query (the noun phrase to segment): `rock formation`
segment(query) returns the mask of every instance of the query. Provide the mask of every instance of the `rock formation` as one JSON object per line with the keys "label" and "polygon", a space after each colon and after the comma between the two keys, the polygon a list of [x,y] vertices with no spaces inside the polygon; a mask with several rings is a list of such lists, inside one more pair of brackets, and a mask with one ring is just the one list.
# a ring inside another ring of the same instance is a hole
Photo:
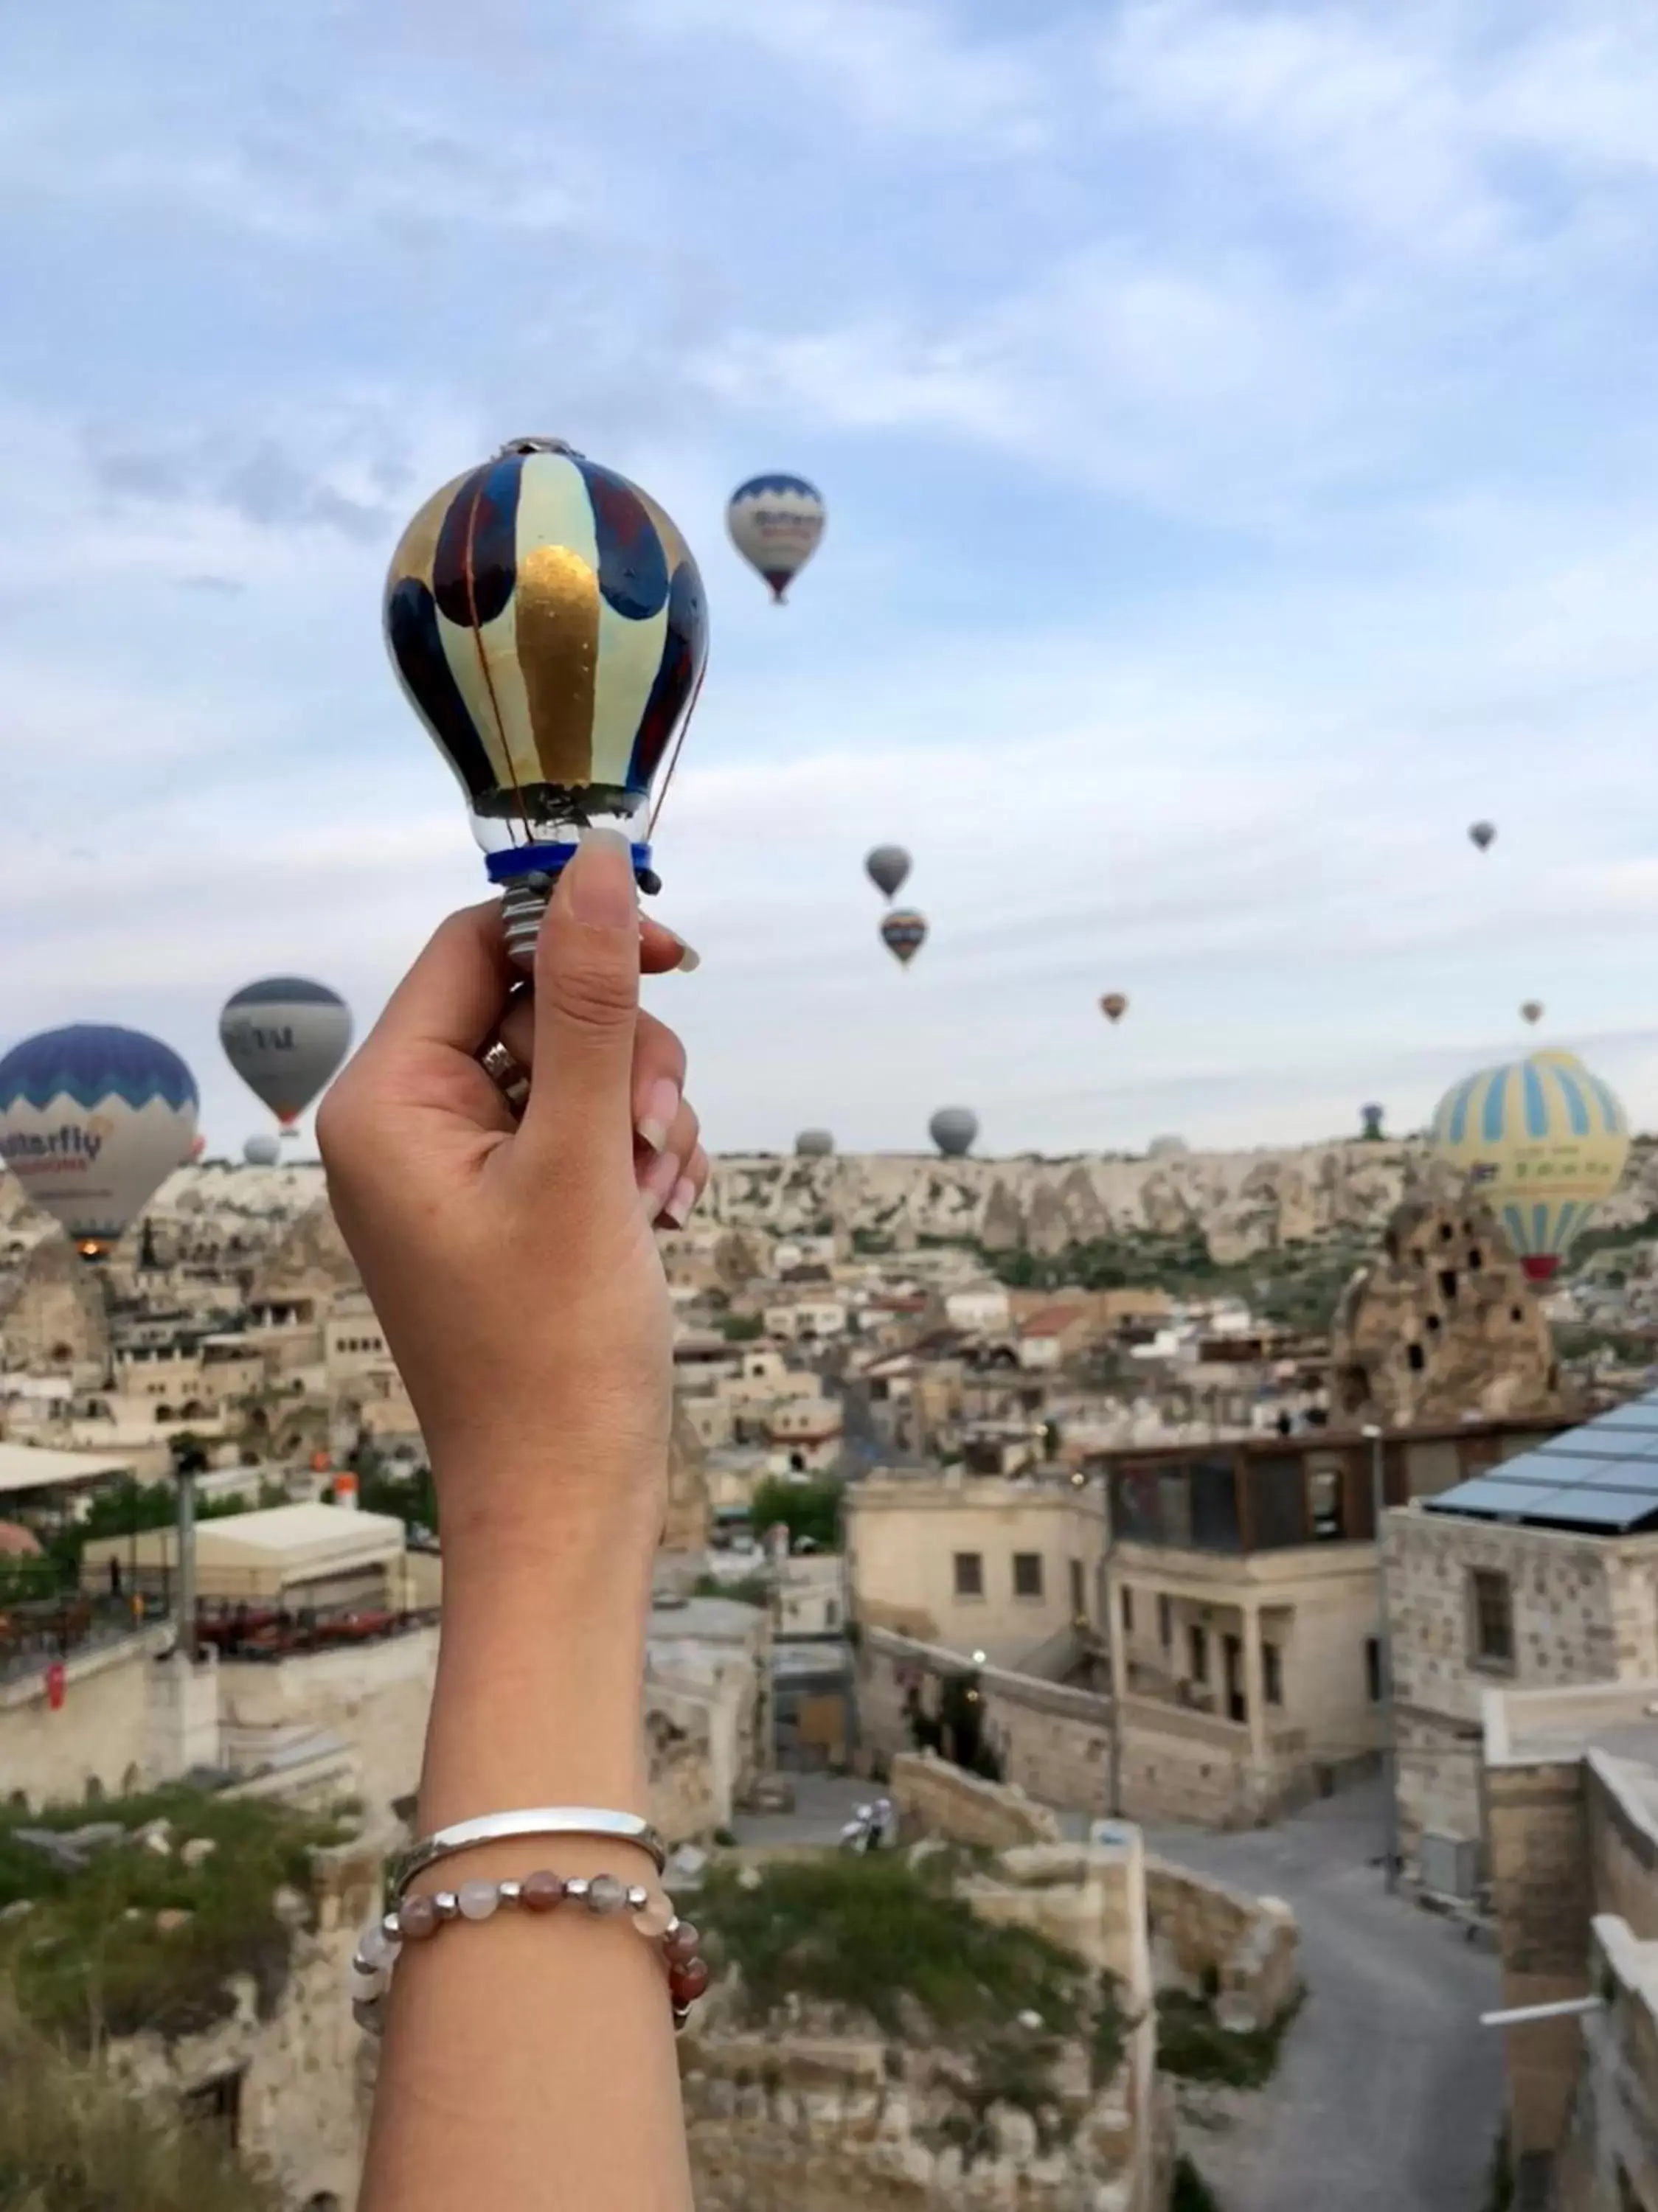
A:
{"label": "rock formation", "polygon": [[6,1369],[40,1374],[60,1374],[86,1380],[101,1379],[107,1371],[110,1343],[107,1310],[101,1278],[82,1261],[66,1237],[55,1231],[28,1248],[18,1261],[0,1276],[0,1343]]}
{"label": "rock formation", "polygon": [[1332,1339],[1332,1402],[1343,1420],[1375,1421],[1387,1426],[1566,1411],[1547,1322],[1533,1290],[1491,1212],[1445,1180],[1427,1181],[1390,1215],[1378,1258],[1353,1278],[1341,1297]]}

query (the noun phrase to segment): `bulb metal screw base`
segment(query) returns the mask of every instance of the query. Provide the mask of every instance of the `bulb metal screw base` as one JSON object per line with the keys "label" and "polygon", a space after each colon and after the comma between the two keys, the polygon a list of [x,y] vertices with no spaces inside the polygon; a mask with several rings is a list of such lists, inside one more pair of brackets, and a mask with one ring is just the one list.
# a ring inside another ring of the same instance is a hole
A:
{"label": "bulb metal screw base", "polygon": [[535,872],[515,878],[503,887],[502,898],[504,939],[509,957],[524,973],[533,973],[535,951],[540,924],[557,880],[554,874]]}

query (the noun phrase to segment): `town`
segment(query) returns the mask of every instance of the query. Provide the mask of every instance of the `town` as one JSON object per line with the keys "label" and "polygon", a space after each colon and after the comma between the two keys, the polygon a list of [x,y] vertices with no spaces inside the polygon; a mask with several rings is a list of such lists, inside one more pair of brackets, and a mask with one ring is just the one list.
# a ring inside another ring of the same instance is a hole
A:
{"label": "town", "polygon": [[[965,1851],[964,1918],[1034,1930],[1088,1968],[1096,2015],[1064,2035],[986,2016],[963,2059],[942,2022],[910,2054],[908,2100],[881,2102],[881,1999],[859,2019],[807,1984],[766,2021],[716,2006],[683,2054],[693,2160],[716,2203],[831,2205],[906,2205],[919,2185],[965,2203],[1123,2207],[1296,2202],[1376,2161],[1423,2206],[1476,2203],[1488,2168],[1539,2203],[1598,2207],[1604,2175],[1635,2170],[1658,2113],[1649,1943],[1658,1832],[1658,1474],[1651,1260],[1658,1247],[1658,1151],[1637,1140],[1629,1177],[1564,1277],[1539,1297],[1489,1212],[1411,1141],[1353,1139],[1295,1152],[1015,1162],[799,1154],[719,1161],[702,1215],[661,1242],[676,1318],[674,1441],[644,1696],[654,1821],[674,1847],[668,1877],[710,1901],[830,1869]],[[84,1982],[134,2082],[182,2098],[314,2212],[354,2202],[366,2088],[341,1973],[380,1857],[411,1818],[442,1605],[442,1546],[421,1433],[313,1164],[248,1167],[209,1158],[176,1173],[102,1269],[1,1183],[0,1735],[0,1959],[27,1996],[40,1928],[121,1863],[137,1869],[111,1988]],[[311,1839],[307,1881],[256,1901],[241,1973],[220,1940],[186,1971],[219,1820],[259,1817]],[[1333,2136],[1316,2112],[1342,2069],[1393,2050],[1403,2028],[1421,2069]],[[169,1954],[175,2017],[120,1995]],[[268,1943],[273,1909],[285,1960],[264,1996],[236,1994]],[[999,2092],[988,2055],[1024,2032],[1032,2046]],[[1109,2067],[1067,2057],[1076,2036],[1112,2042]]]}

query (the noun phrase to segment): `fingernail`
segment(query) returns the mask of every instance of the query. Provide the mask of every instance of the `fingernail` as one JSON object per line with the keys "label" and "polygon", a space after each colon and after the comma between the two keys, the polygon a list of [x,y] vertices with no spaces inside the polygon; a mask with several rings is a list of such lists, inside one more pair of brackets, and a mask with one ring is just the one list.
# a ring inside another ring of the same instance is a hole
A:
{"label": "fingernail", "polygon": [[680,1159],[674,1154],[664,1152],[653,1162],[640,1187],[649,1218],[655,1219],[675,1194],[681,1180]]}
{"label": "fingernail", "polygon": [[661,1208],[661,1218],[672,1223],[675,1227],[683,1228],[696,1201],[697,1192],[694,1182],[688,1177],[680,1177],[675,1183],[670,1197]]}
{"label": "fingernail", "polygon": [[647,1095],[644,1110],[636,1125],[638,1137],[652,1152],[661,1152],[680,1109],[682,1097],[678,1085],[665,1078],[655,1080]]}
{"label": "fingernail", "polygon": [[568,913],[576,921],[591,927],[614,928],[636,926],[637,899],[630,842],[619,832],[611,828],[594,825],[583,830],[578,853],[564,871]]}
{"label": "fingernail", "polygon": [[687,943],[682,939],[677,939],[680,950],[680,957],[675,969],[670,972],[688,974],[698,969],[701,964],[701,956]]}

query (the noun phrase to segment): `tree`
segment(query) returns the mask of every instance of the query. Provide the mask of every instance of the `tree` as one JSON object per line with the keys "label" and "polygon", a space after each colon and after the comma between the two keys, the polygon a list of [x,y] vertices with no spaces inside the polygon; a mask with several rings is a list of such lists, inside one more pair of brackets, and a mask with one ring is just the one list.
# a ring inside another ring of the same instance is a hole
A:
{"label": "tree", "polygon": [[725,1339],[731,1342],[747,1342],[757,1340],[764,1334],[764,1324],[760,1316],[753,1315],[729,1315],[722,1321],[722,1328]]}
{"label": "tree", "polygon": [[755,1486],[748,1510],[751,1526],[758,1535],[779,1522],[788,1528],[792,1548],[808,1539],[820,1550],[834,1551],[840,1549],[840,1512],[844,1485],[830,1478],[796,1484],[769,1478]]}

